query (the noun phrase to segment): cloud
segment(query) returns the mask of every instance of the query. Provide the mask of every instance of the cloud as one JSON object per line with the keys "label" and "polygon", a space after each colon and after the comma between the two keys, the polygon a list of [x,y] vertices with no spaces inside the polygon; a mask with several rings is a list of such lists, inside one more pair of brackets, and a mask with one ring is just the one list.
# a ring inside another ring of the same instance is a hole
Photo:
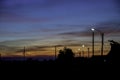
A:
{"label": "cloud", "polygon": [[78,28],[80,28],[83,29],[81,28],[86,26],[82,25],[74,25],[60,24],[47,24],[45,25],[35,25],[31,26],[31,28],[30,32],[41,32],[45,33],[43,32],[47,33],[48,32],[53,33],[56,32],[54,33],[58,32],[57,33],[65,31],[76,30]]}
{"label": "cloud", "polygon": [[[12,46],[8,46],[0,45],[0,49],[2,56],[18,56],[16,55],[21,56],[24,50],[24,46],[22,47],[16,46],[18,47]],[[50,51],[51,47],[52,48],[54,47],[46,46],[26,46],[26,47],[25,51],[26,49],[26,54],[30,54],[29,53],[34,55],[38,55],[42,53],[43,54],[45,52]]]}
{"label": "cloud", "polygon": [[0,7],[2,7],[3,3],[4,0],[0,0]]}
{"label": "cloud", "polygon": [[[82,4],[82,2],[89,4],[90,4],[95,1],[96,0],[94,0],[90,3],[89,2],[91,1],[85,0],[86,1],[82,0],[58,0],[60,1],[56,0],[32,0],[28,1],[28,0],[23,1],[23,0],[22,1],[16,0],[18,1],[14,0],[11,0],[13,1],[6,0],[6,3],[8,3],[12,5],[16,4],[15,5],[15,8],[2,10],[3,11],[7,11],[14,12],[20,14],[24,14],[24,16],[17,17],[15,18],[14,16],[9,19],[9,17],[5,18],[7,19],[0,20],[2,21],[6,20],[7,23],[10,19],[10,22],[43,22],[52,21],[56,15],[55,21],[57,17],[58,20],[59,20],[59,15],[63,15],[61,17],[63,16],[67,18],[68,22],[70,19],[68,18],[72,18],[76,16],[77,15],[78,15],[76,19],[75,19],[76,21],[79,17],[84,19],[82,20],[78,20],[82,22],[89,20],[89,18],[95,19],[92,17],[88,17],[90,16],[88,15],[91,14],[91,16],[95,13],[97,14],[96,11],[96,9],[100,11],[97,11],[98,12],[103,12],[103,9],[104,11],[104,15],[106,15],[107,17],[108,13],[107,15],[105,14],[106,12],[105,13],[106,9],[105,11],[102,7],[102,11],[101,10],[96,8],[95,6],[91,5],[87,5],[87,6]],[[35,17],[42,16],[49,16],[49,18],[47,17],[34,18],[30,17],[25,17],[27,16],[31,16]],[[49,7],[55,5],[57,6],[59,4],[63,4],[65,5],[61,5],[58,7],[51,7],[53,8]],[[47,7],[48,5],[48,8],[41,8],[38,6],[43,6]],[[26,4],[22,7],[18,6],[21,4]],[[99,13],[99,16],[102,16],[102,13]],[[76,3],[74,5],[70,4],[72,3]],[[30,4],[33,4],[37,7],[35,7],[32,5]],[[86,13],[90,13],[89,14],[86,14]],[[95,9],[93,9],[94,6]],[[79,4],[76,4],[77,3]],[[70,5],[67,5],[68,4]]]}
{"label": "cloud", "polygon": [[1,45],[10,46],[15,46],[13,47],[19,46],[23,47],[24,46],[30,46],[34,44],[38,44],[39,46],[40,42],[40,39],[22,39],[18,40],[11,40],[0,42]]}
{"label": "cloud", "polygon": [[14,55],[17,50],[21,48],[19,47],[13,47],[5,45],[0,45],[0,50],[2,55]]}
{"label": "cloud", "polygon": [[[90,29],[93,28],[95,28],[96,29],[95,34],[96,36],[100,35],[98,31],[98,30],[103,33],[107,36],[107,35],[111,35],[111,38],[113,34],[113,36],[116,35],[120,35],[120,22],[118,21],[109,21],[107,22],[100,23],[90,27],[88,26],[84,28],[85,29],[81,31],[75,30],[77,31],[72,31],[60,33],[58,35],[66,36],[79,37],[90,37],[91,35],[92,34]],[[77,28],[80,29],[80,28],[81,27]]]}
{"label": "cloud", "polygon": [[72,32],[66,32],[58,34],[58,35],[62,35],[75,37],[87,37],[91,36],[90,32],[86,31],[76,31]]}
{"label": "cloud", "polygon": [[48,7],[58,4],[56,5],[63,3],[67,3],[76,1],[80,1],[78,0],[59,0],[61,1],[55,0],[16,0],[18,1],[14,0],[9,0],[11,1],[7,0],[1,0],[1,1],[3,5],[4,6],[8,7],[12,7],[15,6],[13,7],[18,6],[16,7],[27,5],[28,6],[29,5],[33,5],[31,6],[35,5],[39,5],[38,4],[41,6],[45,6],[43,7],[48,6],[50,6]]}
{"label": "cloud", "polygon": [[[33,46],[28,48],[27,49],[27,46],[25,50],[29,52],[34,51],[47,51],[46,47],[41,47]],[[24,49],[20,49],[22,50],[15,51],[18,52],[23,52]]]}
{"label": "cloud", "polygon": [[1,16],[0,22],[4,22],[7,23],[5,22],[12,23],[10,22],[14,23],[18,23],[16,22],[21,23],[27,23],[29,22],[32,23],[30,22],[35,23],[39,23],[37,22],[41,23],[39,22],[45,22],[52,21],[52,19],[45,17],[37,18],[27,17],[22,15],[14,14],[16,13],[6,12],[0,12],[0,18]]}
{"label": "cloud", "polygon": [[118,10],[119,14],[120,12],[120,0],[115,0],[116,6]]}
{"label": "cloud", "polygon": [[2,0],[1,2],[3,3],[1,3],[4,8],[19,8],[23,6],[24,8],[24,6],[27,7],[25,6],[29,7],[33,6],[31,7],[35,6],[41,8],[47,8],[45,7],[49,8],[48,7],[58,6],[64,4],[78,3],[82,3],[80,4],[85,3],[89,3],[87,4],[95,2],[93,3],[97,3],[96,2],[98,3],[101,2],[105,1],[103,2],[110,1],[112,0],[103,0],[99,1],[99,2],[95,0],[90,1],[88,0]]}
{"label": "cloud", "polygon": [[11,25],[11,23],[9,27],[9,24],[4,24],[2,25],[1,23],[0,32],[0,37],[7,37],[11,36],[12,37],[17,37],[15,38],[20,37],[27,37],[25,38],[30,37],[36,37],[36,38],[40,36],[44,36],[43,35],[47,37],[56,36],[58,36],[56,34],[66,31],[83,30],[82,29],[83,27],[87,27],[83,25],[74,25],[60,24],[50,24],[42,25],[38,24],[28,25],[30,24],[20,25],[18,27],[18,24],[14,25]]}
{"label": "cloud", "polygon": [[96,25],[95,24],[95,28],[100,31],[106,34],[107,35],[111,34],[112,35],[116,34],[120,34],[120,22],[118,21],[110,21],[106,22],[100,23]]}

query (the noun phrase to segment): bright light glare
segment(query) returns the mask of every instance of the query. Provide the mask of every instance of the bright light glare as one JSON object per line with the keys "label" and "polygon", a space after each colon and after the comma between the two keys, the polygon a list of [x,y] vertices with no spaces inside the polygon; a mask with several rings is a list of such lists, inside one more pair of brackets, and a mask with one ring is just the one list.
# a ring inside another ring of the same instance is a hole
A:
{"label": "bright light glare", "polygon": [[82,45],[82,47],[85,47],[85,45]]}
{"label": "bright light glare", "polygon": [[93,28],[90,29],[93,31],[95,31],[95,29]]}

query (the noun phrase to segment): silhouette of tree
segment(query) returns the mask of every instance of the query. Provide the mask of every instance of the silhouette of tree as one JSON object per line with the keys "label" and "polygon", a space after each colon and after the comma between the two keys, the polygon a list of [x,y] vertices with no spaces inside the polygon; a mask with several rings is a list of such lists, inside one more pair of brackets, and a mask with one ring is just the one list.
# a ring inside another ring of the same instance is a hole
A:
{"label": "silhouette of tree", "polygon": [[111,49],[108,55],[109,62],[110,61],[111,61],[114,62],[112,61],[118,62],[120,60],[119,56],[120,58],[120,43],[116,42],[112,40],[109,40],[111,47]]}
{"label": "silhouette of tree", "polygon": [[65,51],[61,50],[59,52],[58,58],[60,59],[64,59],[64,52]]}
{"label": "silhouette of tree", "polygon": [[59,51],[58,60],[63,61],[68,61],[69,62],[73,60],[74,58],[74,54],[72,50],[73,49],[67,48],[65,47],[64,49]]}

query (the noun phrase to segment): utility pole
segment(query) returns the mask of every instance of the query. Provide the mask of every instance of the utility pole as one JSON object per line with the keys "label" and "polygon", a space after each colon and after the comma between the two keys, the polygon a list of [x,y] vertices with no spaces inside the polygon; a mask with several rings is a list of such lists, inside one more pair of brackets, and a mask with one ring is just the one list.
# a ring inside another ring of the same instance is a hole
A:
{"label": "utility pole", "polygon": [[79,57],[81,57],[81,52],[79,52]]}
{"label": "utility pole", "polygon": [[23,53],[24,61],[26,58],[26,54],[25,45],[24,47]]}
{"label": "utility pole", "polygon": [[90,56],[89,51],[89,47],[88,50],[88,59]]}
{"label": "utility pole", "polygon": [[82,45],[82,55],[84,58],[84,49],[85,45]]}
{"label": "utility pole", "polygon": [[93,37],[92,42],[93,54],[94,57],[94,32],[95,30],[99,32],[101,36],[101,40],[102,38],[101,43],[101,56],[103,56],[104,55],[103,50],[104,52],[103,48],[104,50],[103,46],[104,48],[104,33],[99,30],[97,30],[93,28],[91,29],[93,33],[92,32]]}
{"label": "utility pole", "polygon": [[92,54],[93,52],[92,56],[94,56],[94,30],[96,29],[92,29]]}
{"label": "utility pole", "polygon": [[2,56],[0,52],[0,62],[2,60]]}
{"label": "utility pole", "polygon": [[81,57],[81,53],[80,49],[78,49],[79,57]]}
{"label": "utility pole", "polygon": [[102,40],[101,41],[101,55],[103,56],[104,55],[103,51],[104,47],[103,48],[104,44],[104,33],[101,33]]}
{"label": "utility pole", "polygon": [[57,46],[55,46],[55,60],[57,56]]}

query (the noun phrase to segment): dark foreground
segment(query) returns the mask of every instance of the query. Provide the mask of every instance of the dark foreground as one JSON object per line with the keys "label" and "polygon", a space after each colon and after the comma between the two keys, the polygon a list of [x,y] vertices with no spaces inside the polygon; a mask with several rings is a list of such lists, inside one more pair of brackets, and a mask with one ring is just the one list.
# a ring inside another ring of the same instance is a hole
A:
{"label": "dark foreground", "polygon": [[[2,66],[7,69],[11,68],[9,67],[14,68],[18,70],[20,69],[21,70],[20,68],[24,68],[28,69],[28,68],[32,67],[32,69],[36,69],[40,71],[50,71],[50,72],[54,70],[55,71],[65,71],[63,70],[67,71],[76,70],[74,71],[81,70],[86,70],[86,69],[90,70],[91,66],[93,68],[102,67],[100,68],[105,68],[107,65],[107,68],[111,66],[117,65],[116,68],[120,63],[120,43],[114,42],[115,41],[110,41],[111,43],[111,49],[109,53],[107,54],[109,55],[103,56],[94,56],[90,58],[84,58],[80,57],[74,58],[72,54],[72,50],[65,48],[67,49],[63,49],[66,51],[61,51],[59,57],[55,60],[46,60],[42,61],[30,59],[19,61],[11,61],[7,60],[9,61],[1,60],[0,63],[1,68]],[[62,53],[65,52],[67,53]]]}
{"label": "dark foreground", "polygon": [[41,61],[37,59],[28,58],[19,60],[20,59],[16,60],[18,59],[15,60],[14,59],[12,60],[8,60],[2,59],[0,60],[0,64],[32,64],[47,65],[63,65],[68,64],[75,65],[88,64],[88,65],[91,64],[113,64],[118,60],[109,57],[107,56],[94,56],[90,58],[79,57],[73,58],[68,59],[70,58],[64,58],[60,59],[58,58],[54,60],[53,59],[45,60],[41,60]]}

